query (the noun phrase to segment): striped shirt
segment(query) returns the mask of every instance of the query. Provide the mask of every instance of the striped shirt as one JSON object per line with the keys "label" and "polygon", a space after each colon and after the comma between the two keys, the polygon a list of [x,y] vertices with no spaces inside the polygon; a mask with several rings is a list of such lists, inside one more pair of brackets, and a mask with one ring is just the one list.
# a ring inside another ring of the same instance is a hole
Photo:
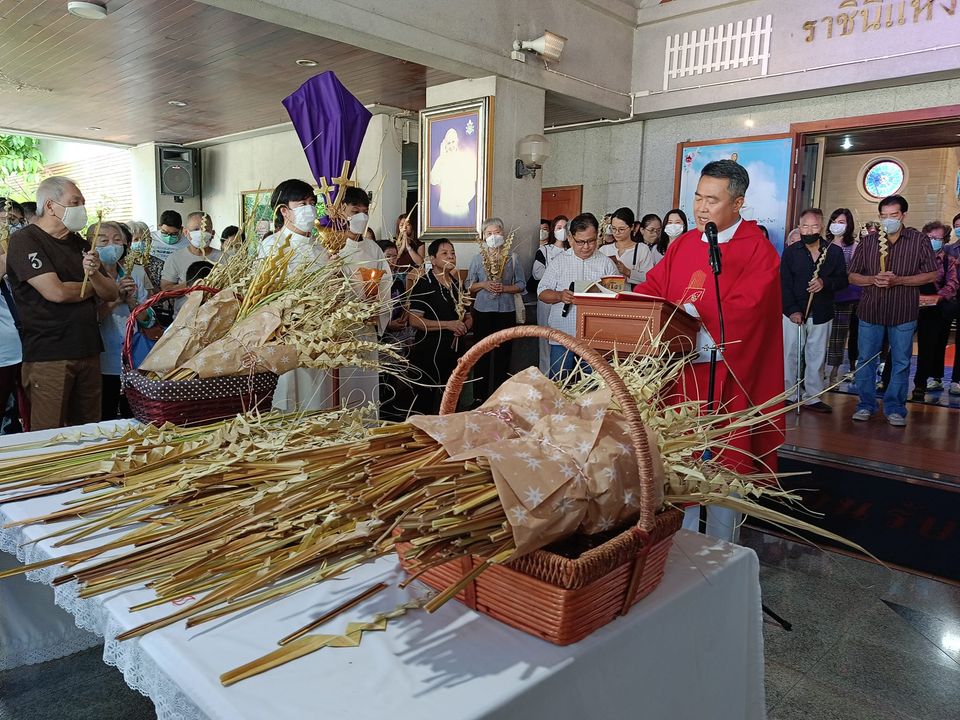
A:
{"label": "striped shirt", "polygon": [[[616,267],[610,258],[598,252],[583,261],[570,249],[557,256],[547,267],[538,287],[538,292],[549,290],[561,292],[569,289],[571,283],[576,282],[579,286],[583,281],[594,282],[605,276],[618,274]],[[563,303],[551,304],[548,325],[576,337],[576,305],[572,306],[566,318],[562,317]]]}
{"label": "striped shirt", "polygon": [[[858,317],[865,322],[888,326],[894,326],[918,320],[920,287],[900,285],[883,288],[871,285],[864,288],[858,309]],[[937,269],[936,258],[928,238],[915,228],[904,228],[896,243],[888,243],[888,252],[886,260],[886,270],[893,272],[896,276],[904,277],[933,272]],[[848,272],[868,276],[880,274],[879,237],[875,233],[862,238],[848,268]]]}

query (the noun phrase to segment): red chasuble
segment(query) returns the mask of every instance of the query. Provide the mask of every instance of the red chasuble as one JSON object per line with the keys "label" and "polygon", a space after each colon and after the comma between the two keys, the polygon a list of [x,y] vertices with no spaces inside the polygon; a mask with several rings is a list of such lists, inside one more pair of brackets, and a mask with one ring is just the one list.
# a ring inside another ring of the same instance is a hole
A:
{"label": "red chasuble", "polygon": [[[719,280],[724,315],[726,345],[722,350],[723,360],[718,359],[715,394],[721,412],[735,412],[766,402],[784,391],[779,255],[754,222],[743,220],[730,242],[720,244],[723,268]],[[707,243],[703,241],[701,231],[694,229],[677,238],[669,247],[664,259],[647,273],[646,281],[635,288],[635,292],[662,297],[678,305],[693,302],[704,325],[716,342],[721,341],[714,280],[709,263]],[[733,469],[748,472],[760,469],[745,453],[761,458],[771,469],[776,469],[776,450],[784,440],[785,419],[781,416],[756,427],[751,432],[731,434],[726,443],[743,451],[725,450],[718,455],[718,461]],[[699,362],[685,366],[678,392],[688,399],[706,401],[709,375],[709,362]]]}

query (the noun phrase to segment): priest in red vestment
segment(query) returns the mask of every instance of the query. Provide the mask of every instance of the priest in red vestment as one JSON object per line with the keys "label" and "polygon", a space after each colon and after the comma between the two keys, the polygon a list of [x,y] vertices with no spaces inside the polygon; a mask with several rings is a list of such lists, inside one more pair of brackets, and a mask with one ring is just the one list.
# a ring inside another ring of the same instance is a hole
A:
{"label": "priest in red vestment", "polygon": [[[784,392],[779,255],[754,222],[739,217],[749,182],[747,171],[733,160],[718,160],[705,165],[695,194],[694,219],[697,226],[671,243],[663,260],[647,273],[646,281],[635,288],[636,292],[664,298],[699,316],[703,325],[698,341],[699,358],[686,366],[677,391],[687,398],[706,402],[709,377],[709,347],[721,338],[716,294],[704,228],[709,221],[717,224],[722,262],[719,284],[725,324],[725,343],[718,356],[715,397],[721,412],[734,412],[765,403]],[[726,466],[744,472],[776,470],[776,450],[784,439],[784,417],[778,416],[748,432],[732,433],[725,443],[733,448],[721,450],[716,459]],[[738,514],[711,508],[717,519],[708,521],[708,534],[735,539]]]}

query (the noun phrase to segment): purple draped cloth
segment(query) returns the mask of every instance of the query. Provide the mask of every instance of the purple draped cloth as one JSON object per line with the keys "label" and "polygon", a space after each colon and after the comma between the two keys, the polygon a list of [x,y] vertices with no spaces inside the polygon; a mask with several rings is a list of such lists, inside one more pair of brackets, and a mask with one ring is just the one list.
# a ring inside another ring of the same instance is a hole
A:
{"label": "purple draped cloth", "polygon": [[289,115],[300,140],[315,180],[326,178],[330,181],[340,175],[344,161],[350,160],[352,172],[355,167],[361,144],[372,114],[345,88],[332,71],[326,71],[309,79],[282,101]]}

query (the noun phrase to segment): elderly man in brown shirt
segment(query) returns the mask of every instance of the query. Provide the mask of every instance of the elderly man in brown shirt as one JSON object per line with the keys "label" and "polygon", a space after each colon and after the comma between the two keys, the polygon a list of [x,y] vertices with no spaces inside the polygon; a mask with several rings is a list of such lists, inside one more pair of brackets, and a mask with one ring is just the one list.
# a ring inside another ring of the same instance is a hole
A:
{"label": "elderly man in brown shirt", "polygon": [[864,288],[858,309],[859,323],[859,354],[856,377],[859,400],[853,419],[857,421],[868,421],[877,408],[876,373],[879,355],[885,333],[889,341],[892,372],[883,400],[883,410],[890,425],[900,427],[906,426],[908,379],[913,340],[919,313],[920,287],[936,279],[936,260],[929,240],[916,229],[903,227],[909,203],[902,196],[892,195],[878,202],[882,233],[871,233],[861,240],[848,269],[850,283]]}
{"label": "elderly man in brown shirt", "polygon": [[42,181],[37,190],[37,217],[35,222],[10,236],[7,269],[20,318],[18,328],[23,348],[22,382],[31,406],[30,427],[35,430],[100,421],[101,413],[101,391],[100,354],[102,347],[97,312],[97,302],[115,300],[118,296],[117,284],[102,271],[100,258],[78,234],[88,223],[84,196],[71,179],[55,176]]}

